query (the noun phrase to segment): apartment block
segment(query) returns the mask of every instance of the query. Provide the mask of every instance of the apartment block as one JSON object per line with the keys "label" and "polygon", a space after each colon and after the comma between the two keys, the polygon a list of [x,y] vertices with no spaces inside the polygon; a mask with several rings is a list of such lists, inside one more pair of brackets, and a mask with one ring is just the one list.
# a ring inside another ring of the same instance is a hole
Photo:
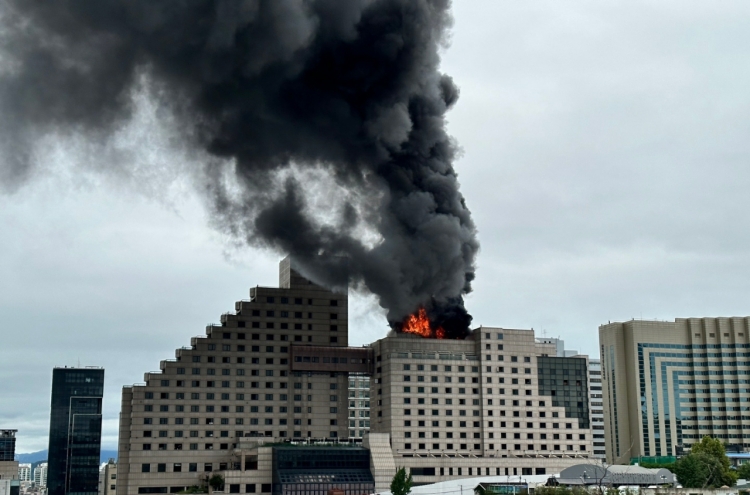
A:
{"label": "apartment block", "polygon": [[396,465],[409,467],[416,483],[427,483],[468,476],[552,474],[592,456],[592,445],[587,372],[588,363],[586,357],[556,357],[556,345],[537,342],[533,330],[522,330],[480,327],[463,340],[426,339],[412,335],[392,333],[372,344],[376,368],[371,381],[371,432],[390,433],[393,453]]}
{"label": "apartment block", "polygon": [[721,318],[688,318],[671,321],[651,321],[637,320],[603,325],[599,327],[605,432],[608,463],[626,464],[634,457],[682,455],[704,436],[709,435],[732,445],[750,446],[750,332],[750,317]]}
{"label": "apartment block", "polygon": [[34,468],[33,475],[33,479],[35,486],[40,487],[46,487],[47,483],[47,479],[48,463],[44,462],[39,464]]}
{"label": "apartment block", "polygon": [[31,463],[20,463],[18,467],[18,477],[19,481],[24,482],[32,482]]}
{"label": "apartment block", "polygon": [[146,373],[143,383],[123,388],[120,426],[117,495],[133,495],[139,493],[174,493],[187,487],[204,484],[210,475],[219,474],[224,478],[230,493],[269,493],[273,485],[271,449],[263,446],[277,442],[297,443],[345,439],[349,433],[348,413],[349,373],[369,373],[372,366],[371,350],[364,348],[348,348],[347,293],[333,292],[317,285],[301,275],[290,257],[280,262],[279,288],[257,287],[250,289],[250,299],[236,302],[234,313],[222,315],[220,324],[207,326],[205,336],[191,338],[190,345],[176,350],[175,358],[160,362],[160,371]]}

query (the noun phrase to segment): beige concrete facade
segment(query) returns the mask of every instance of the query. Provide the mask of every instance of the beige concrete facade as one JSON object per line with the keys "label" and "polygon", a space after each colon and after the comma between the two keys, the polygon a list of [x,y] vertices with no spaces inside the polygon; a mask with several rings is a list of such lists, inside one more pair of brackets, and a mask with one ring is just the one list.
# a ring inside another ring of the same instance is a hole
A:
{"label": "beige concrete facade", "polygon": [[[410,467],[416,483],[430,483],[455,478],[477,476],[551,474],[592,455],[590,422],[588,416],[587,358],[557,358],[554,345],[540,343],[535,340],[533,331],[480,327],[464,340],[436,340],[401,334],[393,334],[372,344],[375,357],[375,372],[371,381],[371,433],[391,433],[391,443],[396,465]],[[554,363],[561,373],[557,379],[541,373],[540,362]],[[585,412],[585,418],[567,417],[564,404]],[[550,381],[560,392],[555,396],[549,395]],[[575,365],[577,376],[565,367]]]}
{"label": "beige concrete facade", "polygon": [[699,318],[677,319],[673,322],[634,320],[622,323],[610,323],[599,327],[607,462],[623,464],[638,456],[671,456],[683,453],[704,436],[709,435],[731,444],[741,444],[746,448],[750,446],[750,335],[750,317],[729,318]]}
{"label": "beige concrete facade", "polygon": [[191,338],[190,346],[176,349],[176,359],[161,361],[159,372],[145,373],[144,384],[124,387],[121,406],[117,495],[172,492],[185,487],[204,484],[207,478],[218,473],[225,477],[227,489],[241,493],[267,493],[271,485],[271,449],[259,446],[268,442],[320,438],[345,438],[348,433],[348,366],[369,367],[359,348],[351,351],[358,357],[348,359],[335,353],[304,362],[302,351],[292,370],[293,346],[305,346],[345,348],[348,343],[347,294],[329,291],[300,276],[288,257],[280,263],[280,288],[254,287],[250,292],[250,299],[236,302],[235,313],[222,315],[220,324],[207,327],[205,336]]}
{"label": "beige concrete facade", "polygon": [[117,475],[117,464],[114,459],[110,459],[107,463],[103,465],[100,471],[100,484],[99,495],[116,495]]}
{"label": "beige concrete facade", "polygon": [[12,480],[19,481],[19,463],[16,461],[0,461],[0,480]]}

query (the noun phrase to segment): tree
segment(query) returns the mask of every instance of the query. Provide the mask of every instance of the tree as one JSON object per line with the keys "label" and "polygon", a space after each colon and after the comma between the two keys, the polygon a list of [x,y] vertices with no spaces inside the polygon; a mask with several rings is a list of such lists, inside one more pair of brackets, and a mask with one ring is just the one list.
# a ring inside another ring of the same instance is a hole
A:
{"label": "tree", "polygon": [[730,486],[735,483],[734,474],[729,469],[725,469],[724,464],[717,458],[702,452],[696,453],[692,453],[682,458],[676,462],[674,471],[680,484],[686,488],[718,488],[725,485]]}
{"label": "tree", "polygon": [[[724,445],[720,440],[705,436],[702,440],[692,446],[690,455],[705,456],[700,458],[709,463],[708,464],[710,475],[709,486],[717,488],[724,485],[731,486],[737,481],[736,473],[731,470],[729,458],[727,457]],[[709,458],[714,459],[718,465],[718,469],[713,463],[704,460]]]}
{"label": "tree", "polygon": [[218,491],[224,488],[224,479],[221,475],[217,474],[214,474],[208,481],[209,486],[215,491]]}
{"label": "tree", "polygon": [[747,480],[750,479],[750,462],[747,462],[743,464],[737,469],[737,473],[738,479],[743,479]]}
{"label": "tree", "polygon": [[701,441],[693,445],[691,449],[691,454],[705,454],[718,460],[722,465],[724,469],[729,470],[730,468],[730,462],[726,454],[725,448],[723,444],[720,440],[711,438],[710,436],[704,436]]}
{"label": "tree", "polygon": [[390,490],[393,495],[407,495],[410,493],[412,484],[412,476],[410,472],[407,476],[405,467],[400,467],[397,471],[394,477],[390,486]]}

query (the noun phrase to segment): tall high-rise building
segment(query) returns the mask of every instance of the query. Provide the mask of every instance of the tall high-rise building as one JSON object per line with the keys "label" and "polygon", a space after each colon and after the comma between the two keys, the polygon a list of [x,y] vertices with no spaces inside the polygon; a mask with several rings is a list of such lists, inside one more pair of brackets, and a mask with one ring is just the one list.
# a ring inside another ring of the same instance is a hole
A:
{"label": "tall high-rise building", "polygon": [[727,443],[750,448],[750,317],[733,317],[729,318],[691,318],[668,321],[647,321],[639,320],[601,325],[599,331],[607,460],[611,463],[628,463],[631,458],[645,456],[672,456],[682,454],[706,434]]}
{"label": "tall high-rise building", "polygon": [[47,486],[49,495],[96,495],[98,491],[98,481],[102,420],[102,402],[104,383],[104,369],[95,367],[83,368],[54,368],[53,372],[48,459],[48,473]]}
{"label": "tall high-rise building", "polygon": [[120,423],[117,494],[122,495],[175,492],[191,486],[204,484],[213,475],[222,475],[231,493],[262,493],[270,491],[273,483],[270,454],[259,454],[259,445],[276,441],[339,440],[348,437],[348,373],[368,372],[372,367],[369,348],[348,348],[348,297],[346,292],[333,292],[313,283],[299,273],[290,257],[280,262],[279,288],[257,287],[250,289],[250,299],[236,302],[234,314],[222,314],[221,324],[207,326],[205,336],[191,338],[190,346],[177,349],[175,359],[161,361],[160,372],[145,373],[143,384],[123,388]]}
{"label": "tall high-rise building", "polygon": [[375,357],[375,371],[371,380],[371,433],[389,433],[396,465],[409,467],[416,483],[429,483],[447,479],[485,475],[513,475],[551,474],[592,456],[592,450],[586,357],[557,357],[555,344],[536,342],[533,331],[480,327],[463,340],[426,339],[407,334],[393,334],[372,344]]}
{"label": "tall high-rise building", "polygon": [[9,430],[5,429],[0,431],[0,494],[7,495],[18,495],[20,490],[19,471],[19,464],[15,459],[16,434],[18,430]]}
{"label": "tall high-rise building", "polygon": [[47,483],[47,479],[48,463],[44,462],[39,464],[34,468],[33,475],[33,479],[35,486],[40,487],[46,487]]}

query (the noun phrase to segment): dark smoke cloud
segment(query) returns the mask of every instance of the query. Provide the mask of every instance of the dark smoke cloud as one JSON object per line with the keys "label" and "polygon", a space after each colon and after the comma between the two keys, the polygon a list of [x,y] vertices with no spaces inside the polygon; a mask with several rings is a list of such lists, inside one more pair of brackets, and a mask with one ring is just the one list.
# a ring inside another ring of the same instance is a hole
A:
{"label": "dark smoke cloud", "polygon": [[[449,0],[5,0],[0,8],[2,55],[0,61],[0,144],[2,148],[0,182],[13,189],[31,174],[34,142],[49,132],[79,132],[104,141],[132,115],[132,89],[145,78],[154,89],[160,104],[175,114],[193,146],[214,156],[200,173],[219,226],[251,244],[267,246],[294,255],[303,272],[324,284],[345,286],[347,270],[333,256],[347,256],[351,280],[376,294],[392,322],[424,305],[463,309],[462,296],[470,291],[478,245],[475,228],[452,166],[457,148],[445,131],[445,112],[457,101],[458,91],[451,79],[438,71],[440,49],[450,28]],[[338,196],[339,207],[322,223],[308,203],[309,193]],[[339,188],[330,190],[287,171],[309,168],[325,169]],[[362,241],[361,227],[380,236],[375,244]],[[227,161],[233,162],[231,181],[226,179]]]}

